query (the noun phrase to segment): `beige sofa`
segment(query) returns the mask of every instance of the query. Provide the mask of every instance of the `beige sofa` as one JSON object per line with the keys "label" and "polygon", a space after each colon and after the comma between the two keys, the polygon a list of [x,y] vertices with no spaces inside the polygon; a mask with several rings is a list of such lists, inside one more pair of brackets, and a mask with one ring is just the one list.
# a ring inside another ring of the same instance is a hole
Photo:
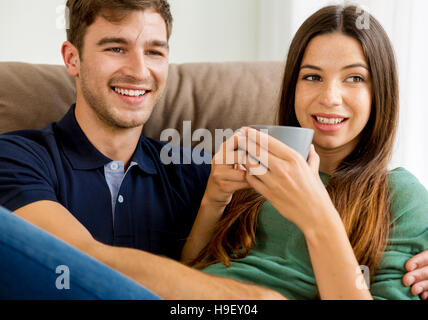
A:
{"label": "beige sofa", "polygon": [[[230,128],[234,130],[244,125],[255,124],[271,124],[275,121],[281,85],[283,69],[283,62],[226,62],[217,63],[171,64],[167,86],[165,91],[143,131],[143,135],[159,139],[162,129],[173,128],[182,133],[183,121],[191,121],[192,132],[199,128],[206,128],[210,130],[214,139],[214,130]],[[21,129],[36,129],[44,127],[48,122],[59,120],[75,100],[74,80],[70,78],[63,66],[49,65],[40,65],[12,62],[0,62],[0,133]],[[193,140],[193,146],[199,142]]]}

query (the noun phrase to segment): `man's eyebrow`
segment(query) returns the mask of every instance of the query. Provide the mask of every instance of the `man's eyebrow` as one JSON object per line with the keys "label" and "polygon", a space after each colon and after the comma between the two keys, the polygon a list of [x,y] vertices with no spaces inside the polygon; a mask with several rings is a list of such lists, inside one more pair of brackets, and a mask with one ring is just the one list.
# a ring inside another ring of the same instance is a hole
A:
{"label": "man's eyebrow", "polygon": [[98,46],[102,46],[106,44],[120,44],[127,45],[128,43],[128,42],[125,38],[117,37],[104,37],[106,38],[102,38],[97,44]]}
{"label": "man's eyebrow", "polygon": [[[369,69],[365,64],[361,63],[353,63],[355,64],[348,65],[342,68],[342,70],[358,67],[361,67],[366,69],[369,70]],[[300,69],[308,68],[310,69],[319,70],[317,71],[322,71],[322,68],[319,67],[314,65],[306,64],[304,65],[302,65]]]}
{"label": "man's eyebrow", "polygon": [[152,40],[148,42],[148,44],[155,47],[159,47],[164,48],[168,50],[169,49],[169,45],[167,41],[157,40]]}
{"label": "man's eyebrow", "polygon": [[[108,44],[119,44],[128,45],[129,41],[124,38],[120,37],[107,37],[100,39],[97,44],[98,46],[102,46]],[[147,44],[151,46],[169,49],[169,45],[167,41],[157,40],[149,40]]]}

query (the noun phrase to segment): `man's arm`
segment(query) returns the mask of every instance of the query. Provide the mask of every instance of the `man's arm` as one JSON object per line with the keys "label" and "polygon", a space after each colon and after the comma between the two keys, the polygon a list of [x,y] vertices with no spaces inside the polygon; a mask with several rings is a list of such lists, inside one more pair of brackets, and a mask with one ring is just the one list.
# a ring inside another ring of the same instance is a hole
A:
{"label": "man's arm", "polygon": [[109,246],[96,241],[87,230],[68,210],[58,203],[51,201],[39,201],[23,207],[15,211],[17,215],[68,243],[98,260],[138,282],[154,293],[165,299],[285,299],[278,292],[256,285],[244,283],[230,279],[209,275],[188,267],[168,258],[161,257],[136,249]]}
{"label": "man's arm", "polygon": [[413,295],[419,295],[422,300],[428,300],[428,250],[425,250],[408,260],[405,266],[406,270],[408,271],[403,278],[403,284],[406,286],[411,286],[411,291]]}

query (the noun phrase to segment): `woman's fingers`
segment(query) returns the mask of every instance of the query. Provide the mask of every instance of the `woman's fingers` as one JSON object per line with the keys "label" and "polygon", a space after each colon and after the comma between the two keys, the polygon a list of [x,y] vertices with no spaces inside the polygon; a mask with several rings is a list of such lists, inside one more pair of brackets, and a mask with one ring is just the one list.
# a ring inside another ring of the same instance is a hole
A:
{"label": "woman's fingers", "polygon": [[311,145],[308,157],[308,161],[307,161],[309,166],[314,173],[318,175],[319,174],[320,158],[318,154],[316,152],[313,144],[311,144]]}
{"label": "woman's fingers", "polygon": [[234,182],[240,182],[245,181],[245,171],[243,170],[239,170],[239,168],[235,168],[235,166],[231,167],[233,168],[226,167],[222,167],[215,170],[214,175],[217,178],[225,181]]}
{"label": "woman's fingers", "polygon": [[286,160],[293,160],[300,155],[299,153],[288,146],[284,143],[265,133],[252,128],[242,127],[243,134],[248,138],[248,146],[246,149],[250,154],[259,158],[262,160],[266,157],[268,153],[272,154],[278,158]]}
{"label": "woman's fingers", "polygon": [[245,139],[241,131],[239,131],[224,142],[222,144],[218,152],[214,155],[213,160],[213,164],[218,165],[223,165],[232,166],[239,162],[238,144],[240,140]]}

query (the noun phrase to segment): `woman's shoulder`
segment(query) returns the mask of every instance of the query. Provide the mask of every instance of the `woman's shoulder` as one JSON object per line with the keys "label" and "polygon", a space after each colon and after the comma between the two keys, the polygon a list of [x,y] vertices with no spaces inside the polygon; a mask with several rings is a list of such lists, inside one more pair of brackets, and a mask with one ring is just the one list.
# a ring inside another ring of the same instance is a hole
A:
{"label": "woman's shoulder", "polygon": [[396,184],[406,183],[410,183],[412,184],[416,183],[420,184],[420,183],[416,176],[415,176],[409,171],[402,167],[398,167],[388,172],[390,181]]}
{"label": "woman's shoulder", "polygon": [[405,214],[409,219],[410,217],[416,224],[418,220],[418,217],[426,222],[428,217],[428,192],[422,183],[410,172],[404,168],[400,167],[389,172],[389,183],[391,202],[392,219],[395,220],[402,218]]}

